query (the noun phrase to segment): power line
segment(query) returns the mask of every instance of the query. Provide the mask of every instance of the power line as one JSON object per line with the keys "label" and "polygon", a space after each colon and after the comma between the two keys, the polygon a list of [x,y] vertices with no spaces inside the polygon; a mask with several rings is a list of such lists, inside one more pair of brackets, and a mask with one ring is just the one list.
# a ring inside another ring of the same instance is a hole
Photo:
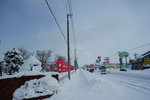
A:
{"label": "power line", "polygon": [[[67,44],[68,42],[64,34],[64,33],[61,28],[58,22],[54,13],[49,4],[47,0],[45,0],[46,3],[55,21],[62,35],[66,42]],[[67,4],[65,5],[66,7],[66,13],[67,11]],[[72,51],[71,50],[71,55],[73,55]]]}
{"label": "power line", "polygon": [[74,23],[73,18],[72,5],[71,0],[67,0],[69,12],[69,14],[71,14],[70,18],[71,20],[71,24],[73,36],[75,45],[75,49],[77,49],[76,39],[75,32]]}
{"label": "power line", "polygon": [[71,20],[71,24],[73,36],[75,45],[75,50],[77,50],[76,38],[75,33],[74,22],[73,17],[72,4],[71,0],[67,0],[69,12],[71,14],[70,18]]}
{"label": "power line", "polygon": [[67,0],[68,4],[69,13],[72,14],[72,5],[71,0]]}
{"label": "power line", "polygon": [[130,49],[126,50],[127,51],[132,51],[136,49],[142,48],[147,46],[150,45],[150,43],[143,45]]}
{"label": "power line", "polygon": [[65,0],[64,0],[64,4],[65,10],[66,16],[68,12],[67,4],[67,1]]}
{"label": "power line", "polygon": [[[76,42],[75,33],[74,29],[74,25],[72,15],[73,17],[72,8],[71,1],[69,0],[64,0],[65,5],[64,8],[65,6],[66,15],[71,15],[69,17],[71,21],[71,27],[73,35],[73,38],[75,46],[75,50],[77,50],[76,47],[77,49]],[[73,56],[77,56],[75,55],[77,54],[73,55],[72,51],[71,50],[71,56],[74,58]]]}
{"label": "power line", "polygon": [[76,38],[75,33],[74,24],[73,17],[71,17],[71,21],[72,29],[74,40],[75,45],[75,49],[77,49]]}
{"label": "power line", "polygon": [[71,14],[70,18],[71,22],[71,24],[73,36],[75,47],[75,53],[74,57],[75,55],[74,64],[75,70],[76,70],[78,65],[76,53],[77,54],[76,52],[77,50],[76,38],[75,34],[74,23],[73,18],[72,5],[71,0],[67,0],[69,12],[69,14]]}
{"label": "power line", "polygon": [[59,24],[51,8],[48,2],[46,1],[48,0],[45,0],[46,3],[54,19],[62,35],[66,42],[67,42],[67,40]]}
{"label": "power line", "polygon": [[[145,47],[149,45],[150,45],[150,43],[143,45],[130,49],[124,50],[122,51],[128,51],[128,52],[141,48]],[[112,57],[119,53],[120,52],[117,52],[112,55],[109,57]]]}

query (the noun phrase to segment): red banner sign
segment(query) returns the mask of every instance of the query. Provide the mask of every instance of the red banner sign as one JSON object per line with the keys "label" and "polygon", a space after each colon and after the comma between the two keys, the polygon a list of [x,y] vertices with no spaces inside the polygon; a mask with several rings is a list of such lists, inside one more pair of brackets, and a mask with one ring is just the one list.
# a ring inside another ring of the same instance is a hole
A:
{"label": "red banner sign", "polygon": [[101,56],[99,56],[97,57],[100,62],[101,60]]}
{"label": "red banner sign", "polygon": [[[57,71],[60,73],[69,71],[68,70],[68,63],[64,62],[61,60],[57,60],[56,64],[57,68]],[[70,71],[74,70],[74,66],[70,65]]]}

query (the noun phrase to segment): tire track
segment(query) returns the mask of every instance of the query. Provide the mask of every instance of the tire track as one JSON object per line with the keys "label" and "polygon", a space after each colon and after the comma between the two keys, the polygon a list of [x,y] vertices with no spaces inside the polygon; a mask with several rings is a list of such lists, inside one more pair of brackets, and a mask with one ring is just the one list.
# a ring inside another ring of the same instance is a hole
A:
{"label": "tire track", "polygon": [[[138,91],[145,94],[145,93],[150,95],[150,88],[147,87],[149,86],[145,86],[141,84],[138,84],[132,81],[133,82],[129,82],[130,80],[126,80],[115,78],[111,76],[105,75],[107,76],[102,76],[113,82],[117,84],[119,84],[127,87],[133,89],[133,90]],[[128,81],[128,82],[127,82],[127,81]]]}

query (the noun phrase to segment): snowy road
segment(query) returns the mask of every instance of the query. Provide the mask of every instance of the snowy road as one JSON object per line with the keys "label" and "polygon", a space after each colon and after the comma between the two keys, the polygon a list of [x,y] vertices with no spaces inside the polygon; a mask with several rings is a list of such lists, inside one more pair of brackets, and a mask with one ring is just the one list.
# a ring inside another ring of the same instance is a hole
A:
{"label": "snowy road", "polygon": [[148,73],[141,72],[137,72],[135,73],[134,71],[130,72],[132,71],[124,72],[112,71],[108,71],[108,75],[105,76],[105,77],[114,82],[116,82],[123,85],[133,89],[140,92],[140,91],[146,94],[149,94],[150,96],[150,74]]}
{"label": "snowy road", "polygon": [[74,74],[72,75],[71,80],[72,81],[66,80],[65,82],[61,87],[61,91],[57,94],[52,97],[52,98],[46,100],[150,100],[150,87],[149,82],[147,79],[143,79],[131,77],[127,76],[130,74],[125,75],[121,75],[121,72],[119,75],[119,72],[113,72],[109,71],[109,73],[105,75],[102,75],[97,71],[93,73],[90,73],[86,71],[80,70],[79,70]]}

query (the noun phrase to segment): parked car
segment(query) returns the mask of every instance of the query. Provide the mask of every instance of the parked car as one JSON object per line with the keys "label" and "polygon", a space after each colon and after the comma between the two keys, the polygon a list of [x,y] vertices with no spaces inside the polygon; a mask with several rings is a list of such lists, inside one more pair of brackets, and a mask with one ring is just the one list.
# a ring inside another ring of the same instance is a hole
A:
{"label": "parked car", "polygon": [[106,71],[107,70],[101,70],[101,74],[107,74]]}
{"label": "parked car", "polygon": [[128,71],[124,68],[123,68],[121,69],[119,70],[121,71]]}
{"label": "parked car", "polygon": [[101,66],[101,74],[107,74],[106,71],[106,66]]}
{"label": "parked car", "polygon": [[94,72],[94,69],[90,69],[89,72],[92,72],[90,73]]}

